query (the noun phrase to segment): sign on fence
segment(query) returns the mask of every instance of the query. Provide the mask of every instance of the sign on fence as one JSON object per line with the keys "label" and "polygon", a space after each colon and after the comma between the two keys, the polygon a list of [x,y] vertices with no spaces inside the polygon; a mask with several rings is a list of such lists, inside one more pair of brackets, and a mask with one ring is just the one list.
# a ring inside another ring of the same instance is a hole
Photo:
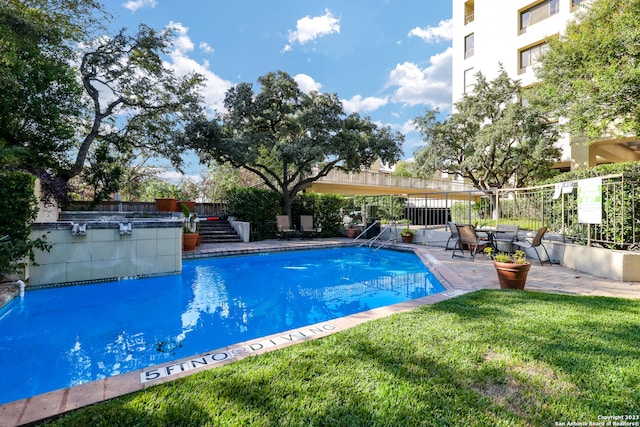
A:
{"label": "sign on fence", "polygon": [[595,224],[602,224],[602,178],[598,177],[596,178],[584,179],[578,181],[578,223]]}

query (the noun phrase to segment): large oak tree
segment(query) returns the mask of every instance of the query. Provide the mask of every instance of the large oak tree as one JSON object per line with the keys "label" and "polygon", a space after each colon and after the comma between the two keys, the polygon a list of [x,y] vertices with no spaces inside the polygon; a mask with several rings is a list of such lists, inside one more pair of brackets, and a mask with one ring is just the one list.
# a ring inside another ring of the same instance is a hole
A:
{"label": "large oak tree", "polygon": [[518,81],[509,78],[505,71],[501,70],[495,80],[489,81],[479,72],[476,76],[475,89],[455,104],[453,113],[443,121],[438,120],[438,110],[427,110],[424,115],[414,120],[427,145],[415,153],[416,167],[423,176],[430,177],[438,171],[470,181],[475,188],[490,194],[492,189],[524,186],[530,179],[546,177],[552,164],[560,156],[560,151],[555,145],[557,133],[540,111],[529,107],[522,100],[522,89]]}
{"label": "large oak tree", "polygon": [[188,130],[189,145],[197,150],[203,162],[214,161],[245,169],[260,177],[267,187],[281,194],[283,211],[291,218],[291,202],[296,194],[335,168],[347,171],[356,171],[363,167],[370,167],[377,159],[392,163],[398,160],[402,153],[401,145],[404,139],[402,135],[385,127],[379,127],[366,118],[360,117],[356,112],[347,116],[337,95],[314,92],[306,94],[301,91],[293,78],[285,72],[277,71],[259,77],[260,91],[255,93],[251,83],[241,83],[227,91],[224,103],[226,111],[221,117],[210,120],[201,120],[192,124]]}
{"label": "large oak tree", "polygon": [[94,167],[101,168],[95,161],[114,157],[102,155],[110,151],[135,156],[137,152],[144,152],[167,158],[177,167],[182,163],[181,152],[176,146],[177,137],[187,123],[202,114],[201,96],[198,90],[202,83],[202,77],[194,74],[179,77],[162,59],[170,52],[174,36],[171,28],[157,31],[142,24],[133,35],[123,30],[112,36],[96,37],[104,31],[96,23],[104,14],[99,3],[89,0],[7,0],[0,3],[0,147],[0,160],[7,166],[36,173],[44,172],[65,182],[82,173],[93,153]]}

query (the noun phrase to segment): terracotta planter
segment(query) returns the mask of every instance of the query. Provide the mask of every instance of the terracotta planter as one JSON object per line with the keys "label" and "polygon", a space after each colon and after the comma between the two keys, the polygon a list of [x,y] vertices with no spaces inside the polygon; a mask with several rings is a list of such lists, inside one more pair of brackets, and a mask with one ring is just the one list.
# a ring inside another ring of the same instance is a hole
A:
{"label": "terracotta planter", "polygon": [[198,236],[198,233],[183,233],[183,251],[190,251],[195,249]]}
{"label": "terracotta planter", "polygon": [[345,231],[346,237],[349,238],[353,238],[357,237],[360,233],[361,232],[359,229],[355,228],[347,228]]}
{"label": "terracotta planter", "polygon": [[515,289],[522,290],[524,289],[527,277],[531,264],[529,263],[522,264],[508,263],[503,263],[494,261],[494,265],[496,269],[501,289]]}
{"label": "terracotta planter", "polygon": [[200,246],[202,242],[202,236],[198,233],[196,242],[196,246]]}
{"label": "terracotta planter", "polygon": [[413,239],[413,235],[409,235],[407,236],[401,235],[402,241],[404,243],[412,243]]}
{"label": "terracotta planter", "polygon": [[157,210],[161,212],[175,212],[177,208],[177,199],[173,198],[157,198],[155,199]]}
{"label": "terracotta planter", "polygon": [[177,211],[183,212],[182,211],[180,204],[184,204],[190,212],[194,212],[195,210],[196,202],[191,201],[187,201],[179,200],[181,201],[177,201]]}

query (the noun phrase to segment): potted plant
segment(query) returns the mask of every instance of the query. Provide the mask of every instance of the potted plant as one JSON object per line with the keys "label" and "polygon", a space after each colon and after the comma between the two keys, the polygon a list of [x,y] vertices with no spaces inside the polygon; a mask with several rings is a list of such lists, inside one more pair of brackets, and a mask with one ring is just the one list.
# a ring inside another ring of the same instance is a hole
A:
{"label": "potted plant", "polygon": [[198,226],[198,217],[194,212],[190,212],[188,208],[184,204],[180,204],[184,216],[183,225],[183,251],[190,251],[195,249],[199,233],[197,232]]}
{"label": "potted plant", "polygon": [[[188,210],[192,212],[195,211],[196,203],[195,201],[179,200],[178,199],[177,204],[180,205],[184,204],[188,209]],[[180,208],[178,211],[180,211],[181,207]]]}
{"label": "potted plant", "polygon": [[412,243],[415,232],[411,229],[407,227],[407,228],[402,229],[400,233],[402,240],[403,243]]}
{"label": "potted plant", "polygon": [[360,234],[361,232],[361,230],[357,228],[353,227],[350,227],[345,229],[345,234],[347,238],[354,238]]}
{"label": "potted plant", "polygon": [[497,274],[501,289],[524,289],[527,277],[531,264],[527,262],[525,252],[518,250],[511,254],[500,252],[494,254],[495,250],[490,247],[483,249],[485,253],[492,257]]}
{"label": "potted plant", "polygon": [[156,198],[155,201],[157,210],[160,212],[175,212],[177,208],[177,199],[173,198]]}

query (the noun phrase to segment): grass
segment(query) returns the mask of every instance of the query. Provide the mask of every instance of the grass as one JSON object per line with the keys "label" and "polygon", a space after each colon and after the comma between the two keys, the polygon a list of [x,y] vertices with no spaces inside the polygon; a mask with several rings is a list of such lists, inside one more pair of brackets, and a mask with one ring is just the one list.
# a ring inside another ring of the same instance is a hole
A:
{"label": "grass", "polygon": [[640,301],[600,297],[579,297],[530,292],[480,291],[471,294],[365,324],[327,337],[247,359],[73,412],[47,424],[58,426],[275,426],[553,426],[562,423],[599,422],[598,416],[640,414]]}

